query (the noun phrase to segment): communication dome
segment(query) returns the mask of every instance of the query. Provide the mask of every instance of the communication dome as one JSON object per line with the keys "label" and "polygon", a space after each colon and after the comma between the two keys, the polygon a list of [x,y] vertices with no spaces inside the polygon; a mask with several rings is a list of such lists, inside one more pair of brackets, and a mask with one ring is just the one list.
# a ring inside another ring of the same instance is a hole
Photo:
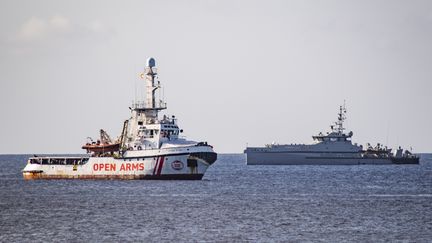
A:
{"label": "communication dome", "polygon": [[147,66],[150,67],[155,67],[155,59],[151,57],[152,58],[148,58],[147,61]]}

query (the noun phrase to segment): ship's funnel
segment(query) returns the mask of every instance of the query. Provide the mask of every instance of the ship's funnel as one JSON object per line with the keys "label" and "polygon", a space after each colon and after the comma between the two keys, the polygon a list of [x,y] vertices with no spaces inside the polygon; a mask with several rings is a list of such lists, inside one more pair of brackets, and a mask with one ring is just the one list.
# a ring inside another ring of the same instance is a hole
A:
{"label": "ship's funnel", "polygon": [[155,59],[151,57],[152,58],[148,58],[147,61],[147,67],[155,67]]}

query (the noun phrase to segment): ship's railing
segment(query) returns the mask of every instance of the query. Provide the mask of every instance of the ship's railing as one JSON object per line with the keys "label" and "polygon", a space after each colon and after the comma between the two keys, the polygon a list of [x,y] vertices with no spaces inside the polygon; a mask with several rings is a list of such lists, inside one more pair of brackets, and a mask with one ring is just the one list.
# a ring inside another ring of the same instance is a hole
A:
{"label": "ship's railing", "polygon": [[135,109],[166,109],[167,107],[167,106],[166,102],[161,101],[157,102],[156,103],[154,107],[150,106],[152,105],[144,101],[134,101],[136,102],[132,102],[132,108]]}
{"label": "ship's railing", "polygon": [[82,165],[87,163],[89,159],[90,158],[70,158],[72,157],[65,158],[59,157],[53,158],[35,157],[29,159],[29,163],[32,164],[52,165]]}

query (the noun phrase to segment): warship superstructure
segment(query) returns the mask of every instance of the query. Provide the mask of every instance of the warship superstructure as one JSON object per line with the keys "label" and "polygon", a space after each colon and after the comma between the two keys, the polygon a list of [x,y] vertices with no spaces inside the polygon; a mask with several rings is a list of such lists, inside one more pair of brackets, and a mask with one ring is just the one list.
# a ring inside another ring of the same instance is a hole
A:
{"label": "warship superstructure", "polygon": [[81,147],[87,151],[88,156],[68,157],[45,157],[37,156],[31,157],[23,170],[24,179],[54,179],[71,178],[94,179],[174,179],[197,180],[201,179],[209,166],[215,162],[218,155],[213,151],[213,147],[205,142],[197,142],[184,139],[179,134],[183,132],[178,126],[176,117],[165,115],[159,119],[159,112],[167,108],[166,104],[156,92],[161,86],[157,78],[157,71],[154,58],[149,58],[142,77],[146,82],[146,101],[134,101],[131,107],[131,117],[124,122],[121,134],[116,140],[112,140],[104,130],[100,129],[100,138],[96,141],[90,140]]}
{"label": "warship superstructure", "polygon": [[346,133],[343,124],[346,118],[346,110],[345,105],[340,107],[337,120],[334,124],[330,126],[331,130],[325,134],[321,133],[312,137],[314,142],[311,144],[278,144],[274,143],[261,147],[247,147],[244,151],[248,165],[346,165],[369,164],[419,164],[419,157],[406,150],[404,151],[400,146],[394,154],[391,149],[379,144],[373,147],[369,144],[364,148],[356,143],[353,144],[351,140],[353,132]]}

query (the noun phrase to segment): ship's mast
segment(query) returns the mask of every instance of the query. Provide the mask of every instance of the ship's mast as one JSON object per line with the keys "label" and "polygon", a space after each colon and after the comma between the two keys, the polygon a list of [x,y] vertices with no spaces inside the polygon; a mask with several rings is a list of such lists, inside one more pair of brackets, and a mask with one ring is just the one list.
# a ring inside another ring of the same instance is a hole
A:
{"label": "ship's mast", "polygon": [[136,147],[140,146],[144,139],[149,142],[153,142],[153,145],[147,145],[154,148],[159,146],[158,140],[160,132],[159,124],[160,122],[158,116],[159,111],[166,109],[166,104],[156,92],[161,87],[160,83],[157,79],[157,70],[155,66],[155,58],[149,58],[142,74],[141,73],[141,78],[145,79],[146,89],[146,96],[144,101],[134,101],[131,108],[131,116],[126,127],[127,133],[125,145],[129,147]]}
{"label": "ship's mast", "polygon": [[155,78],[157,74],[157,70],[155,67],[155,59],[151,58],[150,57],[147,61],[147,65],[145,68],[145,73],[144,71],[146,82],[146,89],[147,93],[146,96],[147,100],[146,107],[149,108],[156,108],[155,95],[156,90],[161,87],[159,86],[161,85],[155,85]]}
{"label": "ship's mast", "polygon": [[343,134],[343,131],[346,129],[343,127],[343,123],[346,119],[346,112],[345,101],[343,106],[340,106],[340,110],[338,114],[338,120],[339,121],[335,122],[336,127],[334,130],[334,126],[331,126],[332,130],[340,134]]}
{"label": "ship's mast", "polygon": [[157,119],[158,112],[161,110],[166,109],[166,104],[161,99],[157,100],[156,90],[161,89],[160,82],[156,80],[157,74],[157,69],[155,66],[155,60],[156,59],[152,58],[147,59],[147,64],[141,77],[145,78],[146,86],[146,102],[135,101],[133,105],[132,109],[138,113],[136,114],[144,114],[148,121]]}

